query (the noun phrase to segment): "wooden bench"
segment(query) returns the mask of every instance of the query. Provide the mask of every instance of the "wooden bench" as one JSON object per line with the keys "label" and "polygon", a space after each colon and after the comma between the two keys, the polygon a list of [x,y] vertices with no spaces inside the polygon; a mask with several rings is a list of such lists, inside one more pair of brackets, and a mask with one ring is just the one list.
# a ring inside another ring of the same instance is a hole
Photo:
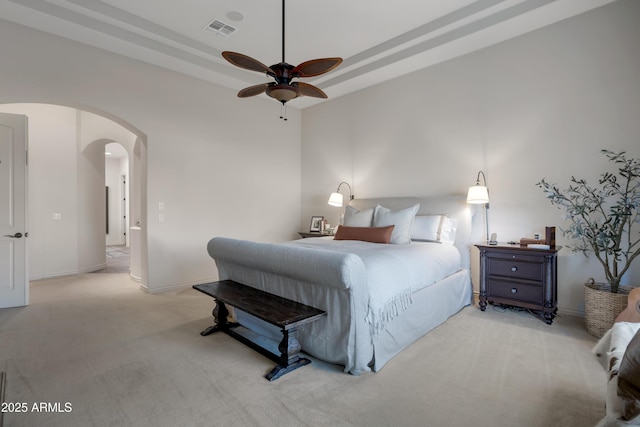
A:
{"label": "wooden bench", "polygon": [[[310,363],[310,359],[299,357],[301,347],[297,339],[297,326],[314,321],[325,315],[325,311],[256,289],[231,280],[225,280],[216,282],[194,285],[193,288],[214,298],[216,302],[212,313],[215,324],[201,332],[202,337],[220,331],[221,331],[275,361],[278,365],[265,376],[270,381],[274,381],[285,374]],[[226,304],[256,317],[270,324],[280,328],[283,338],[279,343],[243,327],[247,331],[241,332],[238,323],[229,323],[228,318],[229,313]]]}

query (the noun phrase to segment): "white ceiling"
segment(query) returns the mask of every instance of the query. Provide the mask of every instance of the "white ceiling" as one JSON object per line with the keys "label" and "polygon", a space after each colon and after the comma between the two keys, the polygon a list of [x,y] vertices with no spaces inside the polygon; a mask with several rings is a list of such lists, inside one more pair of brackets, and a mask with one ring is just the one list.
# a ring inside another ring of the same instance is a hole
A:
{"label": "white ceiling", "polygon": [[[294,65],[310,59],[339,56],[345,60],[341,66],[326,75],[303,80],[322,88],[331,99],[482,48],[570,17],[616,0],[289,0],[286,5],[286,62]],[[281,62],[281,54],[282,0],[0,0],[0,23],[4,19],[114,52],[238,90],[247,86],[270,81],[265,75],[236,68],[225,61],[220,54],[224,49],[242,53],[269,65]],[[215,18],[237,29],[225,39],[204,29]],[[303,108],[322,101],[315,98],[302,97],[287,103],[291,107]]]}

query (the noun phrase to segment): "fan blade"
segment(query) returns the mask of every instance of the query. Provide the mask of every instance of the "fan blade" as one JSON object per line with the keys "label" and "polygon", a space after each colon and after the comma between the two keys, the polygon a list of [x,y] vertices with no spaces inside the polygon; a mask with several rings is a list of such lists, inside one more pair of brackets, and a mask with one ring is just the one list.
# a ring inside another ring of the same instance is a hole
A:
{"label": "fan blade", "polygon": [[266,74],[275,75],[274,71],[270,68],[264,64],[248,56],[238,53],[227,51],[223,51],[222,55],[227,61],[236,66],[253,71],[261,72]]}
{"label": "fan blade", "polygon": [[299,96],[307,96],[319,98],[328,98],[328,96],[320,89],[315,86],[302,82],[294,82],[290,85],[295,87]]}
{"label": "fan blade", "polygon": [[328,58],[316,59],[304,62],[295,67],[292,71],[292,75],[295,77],[311,77],[321,75],[334,69],[342,63],[342,58],[334,57],[336,58]]}
{"label": "fan blade", "polygon": [[241,98],[244,98],[258,95],[264,92],[268,89],[270,85],[273,85],[273,83],[264,83],[262,84],[256,85],[245,88],[238,92],[237,96]]}

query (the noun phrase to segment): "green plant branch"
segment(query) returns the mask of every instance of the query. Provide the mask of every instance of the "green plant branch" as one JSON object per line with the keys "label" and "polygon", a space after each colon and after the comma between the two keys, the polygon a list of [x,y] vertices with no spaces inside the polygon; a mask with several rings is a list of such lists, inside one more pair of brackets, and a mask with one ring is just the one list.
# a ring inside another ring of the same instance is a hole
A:
{"label": "green plant branch", "polygon": [[592,187],[583,179],[577,179],[572,175],[568,189],[562,190],[556,185],[548,182],[543,178],[538,184],[552,204],[565,211],[570,222],[570,228],[561,230],[565,236],[577,242],[571,249],[582,252],[586,257],[591,251],[603,267],[606,279],[611,285],[612,292],[617,292],[621,278],[628,270],[633,262],[640,254],[640,235],[636,239],[634,226],[640,223],[640,159],[626,159],[625,151],[617,153],[607,150],[600,151],[618,167],[617,175],[609,172],[601,173],[598,186]]}

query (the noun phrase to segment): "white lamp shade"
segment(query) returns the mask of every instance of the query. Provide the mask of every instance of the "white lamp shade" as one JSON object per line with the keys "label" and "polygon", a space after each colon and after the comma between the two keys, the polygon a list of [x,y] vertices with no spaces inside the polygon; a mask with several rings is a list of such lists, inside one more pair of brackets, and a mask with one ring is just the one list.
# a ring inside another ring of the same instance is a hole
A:
{"label": "white lamp shade", "polygon": [[469,188],[467,198],[467,203],[472,204],[484,204],[489,203],[489,198],[487,186],[475,185],[470,187]]}
{"label": "white lamp shade", "polygon": [[343,205],[343,195],[339,193],[335,192],[331,194],[328,203],[329,205],[337,207],[342,207]]}

